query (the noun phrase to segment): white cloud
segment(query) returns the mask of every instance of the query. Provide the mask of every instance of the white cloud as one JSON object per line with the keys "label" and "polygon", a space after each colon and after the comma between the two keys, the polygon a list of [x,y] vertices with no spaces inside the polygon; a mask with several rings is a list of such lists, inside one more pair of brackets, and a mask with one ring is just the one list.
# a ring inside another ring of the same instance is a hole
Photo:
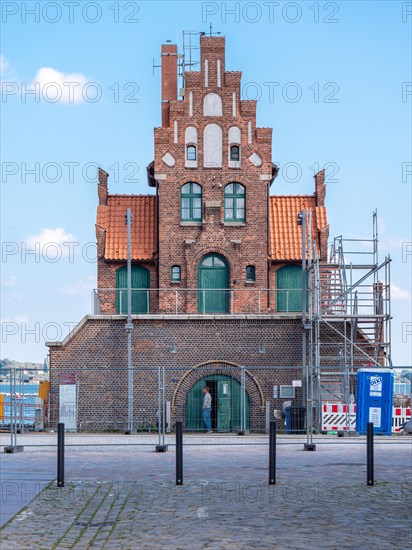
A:
{"label": "white cloud", "polygon": [[5,56],[2,54],[0,54],[0,73],[2,73],[9,67],[9,63]]}
{"label": "white cloud", "polygon": [[403,300],[410,300],[411,298],[411,294],[407,291],[402,289],[396,285],[392,283],[391,286],[391,297],[392,299]]}
{"label": "white cloud", "polygon": [[[59,102],[68,103],[79,103],[85,100],[84,94],[87,93],[86,86],[89,82],[88,78],[81,73],[64,73],[50,67],[43,67],[38,70],[31,84],[33,87],[38,85],[40,89],[40,96],[47,101],[55,103]],[[90,91],[90,95],[94,97],[94,92]]]}
{"label": "white cloud", "polygon": [[11,276],[1,281],[1,286],[4,287],[13,287],[15,286],[17,281],[16,276],[12,275]]}
{"label": "white cloud", "polygon": [[81,281],[74,285],[62,288],[60,290],[61,293],[73,296],[78,295],[86,294],[96,287],[96,281],[95,276],[91,275],[87,279],[86,281]]}
{"label": "white cloud", "polygon": [[44,254],[46,246],[51,244],[59,248],[62,256],[67,256],[73,248],[73,243],[78,243],[74,235],[65,231],[61,226],[54,229],[50,228],[45,228],[37,235],[30,236],[24,241],[29,249],[38,251],[39,254]]}

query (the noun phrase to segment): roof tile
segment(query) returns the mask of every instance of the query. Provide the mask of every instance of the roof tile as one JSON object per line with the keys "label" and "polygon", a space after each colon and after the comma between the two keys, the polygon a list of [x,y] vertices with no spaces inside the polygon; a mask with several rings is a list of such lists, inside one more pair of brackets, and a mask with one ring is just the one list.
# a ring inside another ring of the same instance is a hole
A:
{"label": "roof tile", "polygon": [[316,200],[315,196],[296,196],[280,195],[280,196],[270,196],[270,253],[273,260],[302,260],[302,234],[301,227],[297,225],[297,216],[304,209],[312,212],[312,239],[317,242],[318,249],[319,251],[318,231],[327,226],[326,207],[316,207]]}
{"label": "roof tile", "polygon": [[106,230],[105,259],[110,260],[127,260],[127,230],[125,218],[127,208],[131,208],[132,214],[131,236],[132,244],[132,260],[151,260],[156,252],[156,198],[152,195],[108,195],[107,206],[98,206],[96,224]]}

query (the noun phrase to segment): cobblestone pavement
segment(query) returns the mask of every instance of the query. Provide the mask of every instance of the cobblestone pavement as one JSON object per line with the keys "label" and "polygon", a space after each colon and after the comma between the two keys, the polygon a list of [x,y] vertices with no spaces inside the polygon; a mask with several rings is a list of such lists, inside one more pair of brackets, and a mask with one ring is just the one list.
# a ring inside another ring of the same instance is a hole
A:
{"label": "cobblestone pavement", "polygon": [[[184,447],[184,485],[176,487],[174,483],[175,452],[173,448],[166,453],[154,453],[153,448],[110,447],[71,448],[66,451],[66,487],[57,490],[54,480],[25,508],[6,524],[1,533],[1,549],[61,549],[65,548],[150,549],[235,549],[257,548],[262,549],[411,549],[412,533],[410,523],[412,507],[412,457],[410,440],[397,443],[381,442],[375,446],[375,487],[366,487],[365,444],[344,441],[319,445],[316,452],[303,452],[301,442],[278,446],[277,486],[268,486],[267,451],[266,446]],[[55,469],[56,449],[38,448],[16,455],[2,455],[2,468],[16,472],[27,470],[49,472]]]}

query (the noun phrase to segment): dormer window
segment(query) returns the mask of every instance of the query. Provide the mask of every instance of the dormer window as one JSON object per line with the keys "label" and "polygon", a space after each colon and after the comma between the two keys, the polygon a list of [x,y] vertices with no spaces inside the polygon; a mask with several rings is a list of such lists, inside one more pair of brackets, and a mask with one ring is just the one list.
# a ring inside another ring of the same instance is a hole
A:
{"label": "dormer window", "polygon": [[230,146],[230,160],[235,162],[239,162],[240,160],[240,147],[237,145],[234,145]]}
{"label": "dormer window", "polygon": [[196,161],[197,159],[197,153],[196,146],[192,145],[188,145],[186,151],[186,160],[191,161]]}

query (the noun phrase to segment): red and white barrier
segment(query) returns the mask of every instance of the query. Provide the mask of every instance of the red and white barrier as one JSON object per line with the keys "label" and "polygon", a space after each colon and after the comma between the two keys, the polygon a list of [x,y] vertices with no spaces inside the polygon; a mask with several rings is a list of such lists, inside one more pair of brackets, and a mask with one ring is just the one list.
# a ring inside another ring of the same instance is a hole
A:
{"label": "red and white barrier", "polygon": [[[322,431],[346,431],[347,429],[346,423],[347,405],[340,403],[322,403]],[[400,433],[402,424],[411,418],[411,408],[393,407],[392,424],[392,433]],[[350,431],[356,431],[356,404],[351,404],[349,407],[349,427]]]}
{"label": "red and white barrier", "polygon": [[356,404],[347,405],[340,403],[322,403],[322,431],[346,431],[347,429],[346,422],[347,412],[349,412],[349,431],[356,431]]}
{"label": "red and white barrier", "polygon": [[411,408],[393,407],[392,428],[392,433],[397,433],[401,431],[401,427],[403,423],[404,423],[411,418]]}

